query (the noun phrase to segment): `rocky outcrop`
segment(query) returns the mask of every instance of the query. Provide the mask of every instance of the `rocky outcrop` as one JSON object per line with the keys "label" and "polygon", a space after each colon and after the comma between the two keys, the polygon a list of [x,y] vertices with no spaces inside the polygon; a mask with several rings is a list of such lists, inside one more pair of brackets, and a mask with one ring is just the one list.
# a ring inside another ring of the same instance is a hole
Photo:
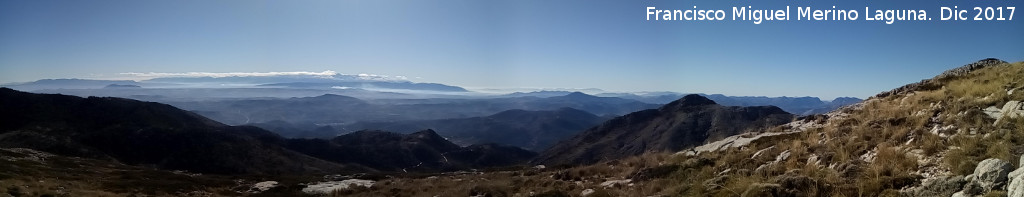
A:
{"label": "rocky outcrop", "polygon": [[971,196],[982,195],[995,190],[1002,190],[1004,187],[1008,179],[1008,175],[1013,168],[1011,163],[1000,159],[991,158],[982,161],[975,169],[974,173],[966,177],[967,184],[958,192],[954,193],[952,196]]}
{"label": "rocky outcrop", "polygon": [[1004,119],[1009,118],[1013,118],[1024,117],[1024,102],[1018,101],[1009,101],[1004,104],[1002,108],[997,108],[996,106],[992,106],[985,109],[982,111],[990,117],[996,119],[993,125],[1000,123]]}
{"label": "rocky outcrop", "polygon": [[313,183],[308,184],[302,191],[307,194],[320,195],[325,195],[330,194],[339,190],[349,189],[351,187],[363,187],[367,188],[372,187],[376,182],[371,180],[353,179],[347,179],[349,180],[337,181],[333,181]]}
{"label": "rocky outcrop", "polygon": [[[991,158],[982,161],[978,164],[973,173],[966,176],[946,176],[931,178],[923,181],[922,185],[915,187],[901,190],[901,196],[915,197],[920,196],[944,196],[965,197],[987,195],[994,191],[1001,191],[1005,190],[1010,197],[1024,197],[1024,168],[1019,168],[1014,171],[1011,163],[1000,159]],[[1019,162],[1024,164],[1024,157],[1022,157]]]}
{"label": "rocky outcrop", "polygon": [[973,184],[977,184],[987,191],[997,188],[1003,185],[1007,180],[1008,173],[1013,170],[1011,163],[1003,160],[990,158],[982,161],[976,168],[973,174],[967,178]]}
{"label": "rocky outcrop", "polygon": [[[1009,183],[1006,188],[1008,196],[1013,197],[1024,197],[1024,176],[1021,175],[1024,174],[1024,167],[1021,167],[1008,174],[1008,178],[1010,179]],[[1024,166],[1024,155],[1020,159],[1019,165]]]}
{"label": "rocky outcrop", "polygon": [[944,82],[951,79],[963,76],[975,70],[981,69],[989,66],[1007,63],[1008,62],[993,58],[989,58],[946,71],[935,77],[930,79],[926,79],[916,83],[911,83],[895,89],[877,94],[875,97],[880,98],[897,95],[901,95],[917,91],[934,90],[942,87]]}
{"label": "rocky outcrop", "polygon": [[934,78],[941,78],[956,77],[963,76],[973,71],[989,66],[998,64],[1007,63],[1007,62],[994,58],[988,58],[979,61],[946,71]]}
{"label": "rocky outcrop", "polygon": [[963,176],[954,176],[950,177],[938,177],[934,179],[930,179],[923,182],[921,186],[906,190],[903,190],[904,196],[950,196],[955,193],[961,190],[965,183]]}

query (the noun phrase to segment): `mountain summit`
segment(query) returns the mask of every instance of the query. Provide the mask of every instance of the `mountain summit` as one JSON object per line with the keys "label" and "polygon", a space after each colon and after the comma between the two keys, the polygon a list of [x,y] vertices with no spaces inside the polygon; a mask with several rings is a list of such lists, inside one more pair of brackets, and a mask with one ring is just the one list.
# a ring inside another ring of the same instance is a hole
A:
{"label": "mountain summit", "polygon": [[709,99],[699,95],[691,94],[656,109],[643,110],[612,119],[555,145],[541,154],[535,162],[544,164],[561,165],[592,164],[599,161],[624,158],[650,152],[673,152],[700,145],[708,141],[713,141],[729,136],[789,122],[795,117],[777,107],[771,106],[741,107],[728,107],[719,105]]}
{"label": "mountain summit", "polygon": [[669,103],[661,108],[675,108],[695,106],[708,105],[716,105],[717,103],[712,100],[697,94],[689,94],[680,99]]}

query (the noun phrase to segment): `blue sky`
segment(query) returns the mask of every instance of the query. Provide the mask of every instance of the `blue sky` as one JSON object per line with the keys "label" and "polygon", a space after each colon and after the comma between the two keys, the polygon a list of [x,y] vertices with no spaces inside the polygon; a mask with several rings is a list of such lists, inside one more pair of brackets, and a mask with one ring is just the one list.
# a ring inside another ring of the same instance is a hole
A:
{"label": "blue sky", "polygon": [[768,96],[863,97],[936,75],[947,69],[989,57],[1015,62],[1024,60],[1024,16],[1015,16],[1013,21],[898,21],[890,25],[877,21],[771,21],[756,25],[749,21],[646,21],[646,6],[668,9],[706,8],[730,11],[733,5],[769,9],[802,6],[855,9],[864,17],[863,9],[926,9],[932,18],[938,18],[939,6],[1020,6],[1020,1],[945,1],[923,0],[893,1],[809,1],[651,0],[487,1],[465,0],[443,1],[4,1],[0,1],[0,83],[31,81],[46,78],[115,78],[126,72],[210,72],[335,71],[349,74],[368,73],[409,77],[416,82],[434,82],[473,88],[598,88],[611,91],[673,91]]}

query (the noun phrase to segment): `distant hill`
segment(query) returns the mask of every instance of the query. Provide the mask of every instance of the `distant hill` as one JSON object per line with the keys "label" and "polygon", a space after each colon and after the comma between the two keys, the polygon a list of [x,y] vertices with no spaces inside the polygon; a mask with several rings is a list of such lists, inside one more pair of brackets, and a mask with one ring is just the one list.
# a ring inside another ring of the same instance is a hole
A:
{"label": "distant hill", "polygon": [[574,92],[566,91],[551,91],[545,90],[545,91],[523,92],[516,92],[503,95],[501,96],[508,97],[536,97],[543,98],[559,96],[563,96]]}
{"label": "distant hill", "polygon": [[558,143],[540,154],[535,162],[545,164],[562,165],[590,164],[600,161],[624,158],[650,152],[674,152],[733,135],[756,129],[783,124],[792,120],[794,116],[777,107],[771,106],[745,107],[728,107],[719,105],[715,102],[699,95],[691,94],[658,108],[635,112],[607,121],[596,127],[584,131],[569,139]]}
{"label": "distant hill", "polygon": [[137,85],[129,85],[115,84],[111,84],[104,87],[102,88],[109,89],[126,88],[141,88],[141,86]]}
{"label": "distant hill", "polygon": [[375,129],[393,131],[401,133],[410,133],[425,129],[434,129],[441,135],[458,144],[465,144],[494,143],[538,151],[546,149],[552,144],[600,123],[605,119],[583,111],[571,108],[562,108],[557,110],[547,111],[509,110],[489,116],[457,119],[423,120],[380,122],[362,122],[345,126],[346,129],[354,130]]}
{"label": "distant hill", "polygon": [[44,79],[31,82],[10,84],[4,84],[3,87],[13,88],[25,91],[48,89],[98,89],[107,87],[113,84],[138,86],[142,84],[138,82],[129,80],[102,80],[80,79]]}
{"label": "distant hill", "polygon": [[[330,125],[318,125],[310,123],[294,123],[278,120],[273,121],[248,124],[245,125],[262,128],[273,132],[287,138],[320,138],[327,139],[332,138],[344,133],[344,129],[340,129]],[[399,132],[402,133],[412,133],[410,132]]]}
{"label": "distant hill", "polygon": [[304,97],[284,99],[254,99],[178,102],[168,102],[183,109],[193,110],[204,116],[230,125],[257,124],[275,121],[281,121],[301,125],[315,124],[322,125],[344,125],[359,122],[371,122],[417,120],[468,118],[486,116],[508,110],[517,109],[539,111],[555,110],[566,107],[577,109],[601,116],[608,115],[620,115],[645,109],[655,108],[659,105],[644,103],[632,100],[612,97],[597,97],[577,92],[562,96],[545,98],[527,97],[480,99],[429,99],[377,100],[368,101],[346,96],[334,95],[329,94],[315,97]]}
{"label": "distant hill", "polygon": [[11,148],[30,148],[63,155],[113,160],[132,165],[150,165],[165,169],[221,174],[274,174],[304,172],[335,172],[351,168],[313,158],[278,146],[280,137],[265,130],[253,127],[232,127],[165,104],[138,101],[120,98],[80,97],[60,95],[26,93],[0,87],[0,120],[0,147]]}
{"label": "distant hill", "polygon": [[853,97],[837,97],[831,101],[824,104],[824,105],[817,108],[813,108],[800,113],[798,114],[800,115],[823,114],[827,113],[845,106],[855,104],[864,100]]}
{"label": "distant hill", "polygon": [[339,136],[329,140],[319,139],[294,139],[288,140],[288,147],[293,149],[325,160],[342,163],[357,163],[384,171],[433,171],[442,170],[446,171],[523,164],[536,155],[536,153],[517,148],[490,144],[469,146],[464,148],[448,141],[432,130],[425,130],[409,134],[403,134],[381,131],[371,131],[367,130]]}
{"label": "distant hill", "polygon": [[[201,89],[241,88],[269,88],[267,87],[286,89],[316,89],[322,93],[337,89],[350,89],[369,90],[379,92],[401,92],[406,91],[430,93],[453,93],[468,92],[465,88],[456,86],[434,83],[415,83],[403,79],[383,78],[379,76],[369,76],[334,74],[335,75],[315,76],[300,75],[282,76],[235,76],[213,77],[160,77],[141,81],[123,80],[62,79],[44,79],[31,82],[7,84],[2,86],[24,91],[67,89],[102,89],[111,84],[140,86],[145,87]],[[115,96],[127,96],[125,95],[111,95]]]}
{"label": "distant hill", "polygon": [[579,92],[573,92],[562,96],[558,96],[526,101],[524,105],[528,106],[527,110],[548,109],[557,109],[563,107],[568,107],[583,110],[598,115],[620,115],[644,109],[656,108],[659,105],[640,102],[635,100],[612,97],[603,97],[595,96]]}
{"label": "distant hill", "polygon": [[278,87],[299,88],[320,88],[324,89],[329,88],[347,88],[370,89],[386,89],[409,90],[435,91],[450,92],[467,92],[467,90],[460,87],[434,83],[423,83],[401,82],[377,81],[371,82],[325,82],[321,83],[303,82],[277,83],[265,84],[259,85],[262,86]]}
{"label": "distant hill", "polygon": [[285,99],[257,99],[189,102],[174,102],[170,104],[186,109],[192,110],[204,116],[232,125],[237,125],[278,121],[284,121],[294,123],[310,122],[317,123],[328,123],[369,119],[389,119],[388,113],[383,113],[375,106],[357,98],[331,94],[325,94],[320,96]]}
{"label": "distant hill", "polygon": [[267,86],[289,88],[312,89],[351,88],[366,89],[399,90],[435,91],[446,92],[467,92],[464,88],[454,86],[435,83],[416,83],[401,79],[377,78],[370,76],[366,76],[340,74],[317,76],[291,75],[293,76],[239,76],[217,77],[170,77],[154,78],[143,82],[151,82],[175,84],[234,84],[258,86]]}

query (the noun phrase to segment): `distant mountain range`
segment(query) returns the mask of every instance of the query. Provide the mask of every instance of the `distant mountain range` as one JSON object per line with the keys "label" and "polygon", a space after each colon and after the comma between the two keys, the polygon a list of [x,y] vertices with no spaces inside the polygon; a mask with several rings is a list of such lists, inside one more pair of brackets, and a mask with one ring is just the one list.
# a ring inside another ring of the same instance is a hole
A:
{"label": "distant mountain range", "polygon": [[398,91],[407,90],[449,92],[466,92],[467,90],[460,87],[434,83],[416,83],[404,80],[365,79],[355,76],[338,74],[329,77],[321,76],[244,76],[222,77],[163,77],[140,81],[122,80],[61,79],[45,79],[32,82],[4,85],[8,87],[23,90],[68,89],[99,89],[112,84],[123,85],[131,85],[150,88],[215,88],[238,87],[275,87],[309,89],[370,89],[384,91]]}
{"label": "distant mountain range", "polygon": [[[159,102],[227,98],[240,99],[262,97],[286,98],[291,97],[307,97],[325,94],[335,94],[351,96],[363,99],[370,99],[473,98],[502,98],[535,97],[542,98],[561,97],[573,94],[586,94],[570,91],[550,91],[518,92],[497,96],[471,92],[461,87],[435,83],[415,83],[403,79],[385,78],[374,76],[334,74],[313,76],[303,75],[196,77],[182,77],[168,76],[139,81],[123,80],[57,79],[45,79],[26,83],[6,84],[2,86],[19,90],[46,93],[60,93],[84,96],[109,96],[142,99]],[[734,106],[749,106],[774,105],[794,114],[805,115],[827,112],[839,106],[855,103],[861,99],[841,97],[831,101],[823,101],[815,97],[775,97],[729,96],[717,94],[700,94],[723,105]],[[594,95],[600,97],[612,97],[653,104],[664,104],[675,100],[685,94],[671,92],[645,92],[641,93],[601,93]],[[217,89],[212,92],[201,90],[209,88]],[[216,94],[222,90],[225,94]]]}
{"label": "distant mountain range", "polygon": [[330,88],[335,89],[356,89],[379,90],[387,91],[388,90],[414,90],[429,91],[452,92],[467,92],[467,90],[461,87],[432,83],[393,82],[384,81],[384,82],[375,81],[373,82],[327,82],[323,83],[301,82],[280,83],[262,84],[258,86],[273,87],[302,88],[326,89]]}
{"label": "distant mountain range", "polygon": [[[268,130],[287,138],[310,138],[331,139],[340,135],[363,130],[382,130],[409,134],[429,128],[459,145],[491,143],[537,151],[545,150],[557,142],[615,117],[642,110],[659,108],[661,104],[677,101],[683,94],[671,92],[615,93],[586,94],[581,92],[557,91],[521,92],[503,95],[487,95],[469,92],[461,87],[430,83],[415,83],[403,80],[371,78],[349,75],[326,76],[163,77],[140,81],[65,79],[39,80],[34,82],[5,85],[14,88],[39,92],[69,94],[83,96],[114,96],[166,103],[228,125],[249,125]],[[815,97],[740,97],[717,94],[701,95],[723,106],[776,106],[789,113],[803,115],[824,113],[848,104],[859,102],[857,98],[841,97],[831,101],[823,101]]]}
{"label": "distant mountain range", "polygon": [[130,85],[139,86],[145,84],[130,80],[101,80],[79,79],[42,79],[36,81],[23,83],[5,84],[2,86],[25,91],[31,91],[49,89],[98,89],[106,87],[110,85]]}
{"label": "distant mountain range", "polygon": [[297,139],[289,140],[287,146],[297,151],[330,161],[341,163],[359,163],[379,170],[390,171],[448,171],[464,169],[522,164],[536,155],[536,153],[513,147],[490,144],[474,145],[462,147],[448,141],[432,130],[425,130],[409,134],[403,134],[381,131],[372,131],[366,130],[339,136],[329,140],[319,139]]}
{"label": "distant mountain range", "polygon": [[[368,101],[340,95],[323,95],[315,97],[280,99],[256,99],[184,102],[167,102],[173,105],[194,111],[212,119],[233,125],[254,124],[276,121],[282,121],[294,124],[309,124],[341,126],[358,122],[374,122],[465,118],[488,116],[503,111],[515,109],[536,111],[553,110],[568,107],[603,116],[608,115],[614,116],[644,109],[654,108],[659,105],[612,97],[598,97],[579,93],[547,98],[527,97],[480,99],[432,99],[385,101],[378,100]],[[354,130],[343,130],[349,132]]]}
{"label": "distant mountain range", "polygon": [[675,152],[729,136],[786,123],[793,120],[795,116],[775,106],[759,106],[749,107],[723,106],[703,96],[691,94],[656,109],[643,110],[612,119],[580,133],[573,137],[558,143],[538,156],[534,162],[559,166],[585,164],[590,164],[600,161],[619,159],[651,152]]}
{"label": "distant mountain range", "polygon": [[434,129],[439,134],[458,144],[466,144],[493,143],[519,147],[530,150],[541,151],[558,141],[569,137],[581,131],[599,124],[606,119],[583,111],[571,108],[563,108],[552,111],[507,110],[490,116],[454,119],[400,121],[378,122],[362,122],[344,126],[347,129],[354,130],[375,129],[393,131],[401,133],[410,133],[425,129]]}
{"label": "distant mountain range", "polygon": [[[777,106],[788,112],[799,115],[822,114],[846,105],[853,104],[862,101],[862,99],[851,97],[839,97],[831,101],[824,101],[817,97],[776,97],[754,96],[727,96],[720,94],[697,94],[708,98],[722,105],[729,106]],[[665,104],[676,100],[685,95],[683,94],[671,92],[648,92],[646,93],[603,93],[597,94],[594,96],[609,97],[614,97],[655,104]],[[524,96],[547,97],[570,94],[575,92],[563,91],[538,91],[536,92],[518,92],[505,95],[506,96]]]}
{"label": "distant mountain range", "polygon": [[768,105],[775,106],[794,114],[801,115],[822,114],[839,108],[843,106],[860,102],[862,99],[850,97],[839,97],[831,101],[826,102],[816,97],[762,97],[740,96],[727,96],[719,94],[705,95],[701,94],[721,105],[730,106],[764,106]]}
{"label": "distant mountain range", "polygon": [[[563,96],[537,97],[532,96],[482,99],[421,99],[365,100],[339,95],[325,95],[299,98],[177,102],[170,103],[225,123],[236,125],[249,124],[276,132],[286,137],[311,138],[330,138],[340,134],[369,129],[387,130],[402,133],[410,133],[426,129],[433,129],[458,144],[494,143],[519,147],[539,152],[560,140],[596,125],[602,120],[631,112],[656,108],[660,106],[617,97],[599,97],[577,92],[571,92]],[[785,97],[778,98],[760,97],[728,97],[720,95],[712,95],[733,105],[776,104],[822,113],[860,99],[850,98],[840,98],[827,103],[812,97],[795,98]],[[571,108],[580,110],[565,110]]]}
{"label": "distant mountain range", "polygon": [[[570,91],[550,91],[518,92],[502,95],[494,95],[472,92],[461,87],[434,83],[416,83],[401,79],[385,78],[374,76],[334,74],[311,76],[302,75],[288,76],[234,76],[212,77],[161,77],[140,81],[121,80],[45,79],[32,82],[3,85],[14,89],[44,93],[58,93],[82,96],[106,96],[130,98],[160,102],[204,101],[230,99],[310,97],[327,94],[346,95],[366,100],[421,99],[463,100],[468,99],[482,99],[499,100],[503,98],[553,98],[560,98],[564,100],[604,98],[604,102],[622,103],[627,102],[635,102],[653,104],[663,104],[676,100],[685,94],[669,92],[615,93],[601,93],[593,95]],[[788,112],[800,115],[818,114],[830,111],[842,106],[858,102],[860,98],[842,97],[827,102],[815,97],[781,97],[727,96],[719,94],[700,94],[723,105],[732,106],[755,106],[770,105],[777,106]],[[572,107],[600,115],[619,115],[631,112],[636,108],[620,109],[597,109],[601,106],[577,106],[567,105],[563,102],[550,104],[555,108],[545,107],[543,103],[537,103],[535,110],[551,110],[561,107]],[[621,99],[616,101],[607,98]],[[485,114],[497,112],[491,111]]]}

